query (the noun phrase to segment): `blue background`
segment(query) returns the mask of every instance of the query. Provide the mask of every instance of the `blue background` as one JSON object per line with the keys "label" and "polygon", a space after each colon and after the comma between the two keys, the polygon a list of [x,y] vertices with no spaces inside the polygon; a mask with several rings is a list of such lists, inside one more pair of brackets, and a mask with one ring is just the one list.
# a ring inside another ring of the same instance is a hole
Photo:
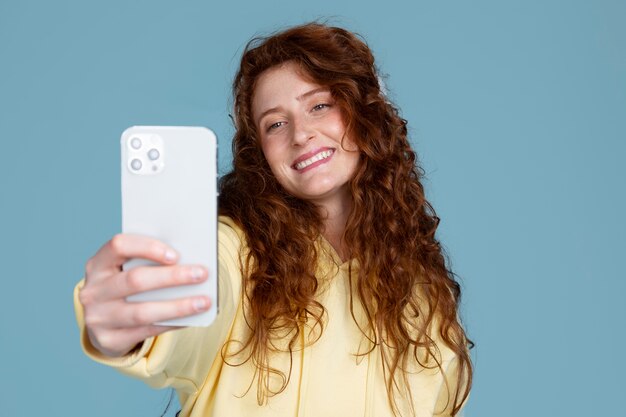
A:
{"label": "blue background", "polygon": [[426,171],[428,196],[442,219],[439,235],[464,286],[463,313],[468,332],[474,340],[475,384],[465,416],[623,416],[624,362],[625,277],[622,260],[626,247],[626,207],[624,163],[626,152],[626,3],[622,1],[421,1],[409,2],[314,1],[213,2],[205,1],[1,1],[0,6],[0,235],[2,266],[0,416],[159,416],[167,400],[168,391],[156,391],[90,361],[80,352],[71,299],[72,287],[82,275],[85,261],[120,228],[119,135],[128,126],[139,124],[205,125],[214,129],[220,138],[222,174],[230,166],[230,84],[243,46],[252,36],[321,17],[363,34],[374,51],[391,95],[409,122],[411,138]]}

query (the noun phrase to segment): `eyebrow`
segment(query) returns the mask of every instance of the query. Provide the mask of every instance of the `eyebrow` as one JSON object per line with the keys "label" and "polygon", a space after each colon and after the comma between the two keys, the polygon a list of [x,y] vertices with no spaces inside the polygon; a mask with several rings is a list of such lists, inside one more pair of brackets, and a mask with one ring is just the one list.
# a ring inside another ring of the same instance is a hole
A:
{"label": "eyebrow", "polygon": [[[328,87],[320,87],[311,90],[300,95],[296,99],[297,101],[301,101],[313,95],[317,94],[321,92],[329,92]],[[276,111],[280,110],[281,106],[277,106],[266,110],[260,114],[259,119],[258,117],[257,123],[259,123],[266,115]]]}

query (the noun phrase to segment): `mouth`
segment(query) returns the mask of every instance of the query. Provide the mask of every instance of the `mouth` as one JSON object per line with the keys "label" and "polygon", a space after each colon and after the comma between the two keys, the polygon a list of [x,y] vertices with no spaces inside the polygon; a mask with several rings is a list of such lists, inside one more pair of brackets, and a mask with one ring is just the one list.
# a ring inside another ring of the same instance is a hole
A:
{"label": "mouth", "polygon": [[303,171],[326,162],[331,158],[335,151],[333,148],[321,148],[305,154],[300,157],[292,164],[292,168],[298,171]]}

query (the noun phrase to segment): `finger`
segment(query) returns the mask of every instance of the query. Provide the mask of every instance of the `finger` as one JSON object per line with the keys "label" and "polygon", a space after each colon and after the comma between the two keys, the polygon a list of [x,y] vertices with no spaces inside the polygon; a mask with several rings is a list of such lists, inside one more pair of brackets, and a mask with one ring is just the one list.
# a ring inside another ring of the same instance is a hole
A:
{"label": "finger", "polygon": [[128,354],[138,344],[149,338],[172,330],[181,329],[181,327],[171,326],[150,325],[141,327],[122,329],[102,329],[97,332],[90,335],[90,339],[93,346],[106,355],[112,357],[119,357]]}
{"label": "finger", "polygon": [[147,259],[162,264],[175,264],[178,259],[178,255],[176,251],[164,243],[156,239],[138,235],[128,234],[117,234],[99,249],[97,253],[86,263],[86,279],[93,281],[103,279],[111,274],[122,270],[122,265],[129,260],[135,258]]}
{"label": "finger", "polygon": [[199,314],[209,309],[211,305],[211,300],[207,297],[201,296],[168,301],[144,302],[127,302],[122,300],[105,303],[95,304],[85,311],[85,322],[88,327],[111,328],[127,328],[152,325],[157,322]]}
{"label": "finger", "polygon": [[208,271],[203,267],[199,265],[174,265],[172,266],[140,266],[124,272],[118,273],[108,279],[97,282],[85,288],[81,292],[81,301],[85,304],[92,302],[102,302],[125,298],[131,295],[151,290],[182,285],[190,285],[197,284],[207,279],[208,275]]}

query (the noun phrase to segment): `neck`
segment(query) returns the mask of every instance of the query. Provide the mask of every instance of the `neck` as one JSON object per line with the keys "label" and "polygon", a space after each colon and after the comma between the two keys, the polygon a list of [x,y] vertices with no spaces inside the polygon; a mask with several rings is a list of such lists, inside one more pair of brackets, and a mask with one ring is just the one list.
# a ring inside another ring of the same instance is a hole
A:
{"label": "neck", "polygon": [[342,260],[342,261],[346,261],[346,250],[345,243],[342,238],[345,230],[349,214],[352,208],[352,202],[351,198],[346,198],[339,200],[335,200],[327,203],[320,206],[321,213],[323,217],[324,227],[323,236],[333,247]]}

